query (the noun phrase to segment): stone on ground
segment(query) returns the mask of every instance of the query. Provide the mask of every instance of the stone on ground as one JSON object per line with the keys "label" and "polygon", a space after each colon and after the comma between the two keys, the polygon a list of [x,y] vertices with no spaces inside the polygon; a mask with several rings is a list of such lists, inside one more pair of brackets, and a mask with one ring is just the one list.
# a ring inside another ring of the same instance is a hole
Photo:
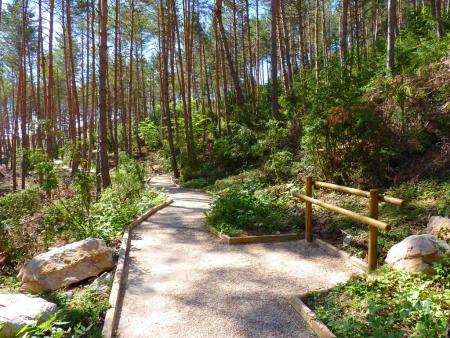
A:
{"label": "stone on ground", "polygon": [[40,323],[48,320],[50,315],[57,312],[57,306],[41,298],[37,298],[22,294],[0,294],[0,337],[6,338],[15,337],[16,333],[25,326],[36,322]]}
{"label": "stone on ground", "polygon": [[435,236],[440,239],[442,239],[448,241],[450,240],[450,219],[448,218],[443,217],[439,216],[432,216],[429,220],[427,226],[427,232]]}
{"label": "stone on ground", "polygon": [[433,268],[431,263],[439,261],[444,257],[442,250],[448,252],[450,251],[450,247],[446,242],[436,239],[433,235],[427,234],[422,235],[413,235],[406,238],[392,247],[387,254],[386,262],[398,270],[409,272],[431,272]]}
{"label": "stone on ground", "polygon": [[90,277],[96,276],[100,273],[111,269],[113,265],[112,250],[106,246],[105,242],[101,239],[87,238],[87,239],[56,248],[36,256],[27,263],[20,271],[18,276],[23,290],[37,293],[49,290],[56,290],[84,280]]}

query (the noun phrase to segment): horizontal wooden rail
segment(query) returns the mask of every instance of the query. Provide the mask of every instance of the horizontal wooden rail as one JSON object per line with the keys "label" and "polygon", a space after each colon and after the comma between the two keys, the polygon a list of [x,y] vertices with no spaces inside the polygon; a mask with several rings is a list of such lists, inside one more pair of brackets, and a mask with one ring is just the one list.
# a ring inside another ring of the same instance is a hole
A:
{"label": "horizontal wooden rail", "polygon": [[[370,192],[358,189],[342,186],[330,183],[319,181],[315,181],[314,184],[317,187],[325,188],[334,190],[359,196],[363,197],[370,198]],[[392,197],[381,195],[378,196],[379,201],[385,202],[394,205],[398,206],[402,206],[404,202],[404,200]]]}
{"label": "horizontal wooden rail", "polygon": [[299,198],[307,202],[318,205],[324,208],[338,213],[349,217],[357,221],[361,222],[365,224],[370,225],[382,230],[388,231],[390,230],[390,226],[384,222],[365,216],[356,213],[346,209],[330,204],[321,201],[307,196],[299,193],[294,193],[294,196]]}

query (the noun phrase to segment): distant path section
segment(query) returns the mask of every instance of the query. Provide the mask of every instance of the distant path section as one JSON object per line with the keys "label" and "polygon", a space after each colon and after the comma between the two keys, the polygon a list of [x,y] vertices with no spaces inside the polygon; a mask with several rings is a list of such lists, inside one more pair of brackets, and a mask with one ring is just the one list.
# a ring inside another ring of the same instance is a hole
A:
{"label": "distant path section", "polygon": [[158,212],[133,230],[130,254],[126,269],[125,288],[116,336],[123,338],[190,337],[315,337],[290,305],[290,297],[308,291],[332,287],[339,282],[346,281],[356,270],[344,259],[316,244],[308,244],[303,241],[241,245],[231,246],[223,243],[204,229],[204,212],[209,209],[211,197],[204,193],[190,191],[175,187],[168,176],[156,176],[149,182],[152,186],[166,189],[175,202]]}

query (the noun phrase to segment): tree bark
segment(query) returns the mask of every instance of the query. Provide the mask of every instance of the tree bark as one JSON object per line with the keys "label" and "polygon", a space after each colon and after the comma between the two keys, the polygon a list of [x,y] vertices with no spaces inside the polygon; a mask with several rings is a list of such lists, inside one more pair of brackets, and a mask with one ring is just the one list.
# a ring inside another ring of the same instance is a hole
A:
{"label": "tree bark", "polygon": [[111,183],[109,171],[108,155],[107,122],[107,90],[106,86],[108,61],[107,56],[107,23],[108,11],[107,0],[99,0],[99,10],[98,8],[99,16],[100,35],[99,52],[99,143],[100,169],[102,185],[102,189],[106,189]]}
{"label": "tree bark", "polygon": [[396,14],[396,0],[388,0],[388,15],[387,38],[387,58],[386,67],[391,70],[395,67],[394,59],[395,36]]}
{"label": "tree bark", "polygon": [[273,119],[278,119],[279,117],[278,97],[277,60],[277,30],[278,4],[278,0],[271,0],[271,110]]}

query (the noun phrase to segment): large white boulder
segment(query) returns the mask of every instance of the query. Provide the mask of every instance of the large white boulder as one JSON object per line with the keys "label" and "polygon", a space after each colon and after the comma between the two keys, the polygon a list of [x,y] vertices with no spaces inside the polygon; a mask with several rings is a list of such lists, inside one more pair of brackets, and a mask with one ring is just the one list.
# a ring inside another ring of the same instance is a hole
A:
{"label": "large white boulder", "polygon": [[408,272],[430,272],[432,269],[432,263],[441,260],[444,255],[442,251],[450,251],[450,247],[446,242],[436,239],[433,235],[427,234],[422,235],[413,235],[406,238],[392,247],[387,254],[386,262],[391,265],[396,269]]}
{"label": "large white boulder", "polygon": [[427,226],[427,232],[437,237],[438,238],[448,241],[450,240],[450,219],[448,218],[443,217],[439,216],[432,216],[429,220]]}
{"label": "large white boulder", "polygon": [[104,271],[110,270],[113,266],[112,250],[106,246],[105,242],[101,239],[87,238],[87,239],[60,247],[51,249],[50,251],[37,255],[26,264],[20,271],[18,275],[22,289],[32,292],[38,293],[48,290],[55,290],[81,281],[87,278],[95,276]]}
{"label": "large white boulder", "polygon": [[48,320],[50,315],[57,312],[57,306],[41,298],[37,298],[22,294],[0,294],[0,337],[6,338],[15,337],[16,333],[26,325],[34,323],[40,323]]}

